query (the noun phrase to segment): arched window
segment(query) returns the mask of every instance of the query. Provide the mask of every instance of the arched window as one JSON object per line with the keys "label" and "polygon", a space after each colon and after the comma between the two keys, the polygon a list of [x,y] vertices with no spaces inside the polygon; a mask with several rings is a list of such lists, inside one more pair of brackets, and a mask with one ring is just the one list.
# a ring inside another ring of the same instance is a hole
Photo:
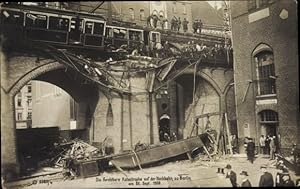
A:
{"label": "arched window", "polygon": [[162,11],[159,12],[159,17],[162,18],[164,18],[164,12]]}
{"label": "arched window", "polygon": [[254,57],[254,61],[256,66],[257,88],[257,95],[261,95],[276,94],[276,87],[275,83],[276,79],[275,75],[274,58],[272,49],[268,46],[264,44],[262,44],[257,47],[253,53]]}
{"label": "arched window", "polygon": [[111,103],[109,103],[106,116],[106,126],[113,126],[113,114],[112,107]]}
{"label": "arched window", "polygon": [[277,136],[278,138],[278,127],[279,123],[278,118],[278,113],[274,111],[270,110],[264,110],[260,112],[259,113],[259,123],[261,127],[261,134],[267,136],[267,135],[272,136]]}
{"label": "arched window", "polygon": [[152,14],[153,15],[158,15],[158,13],[155,9]]}
{"label": "arched window", "polygon": [[135,19],[134,10],[135,9],[131,8],[129,10],[130,19],[133,20]]}
{"label": "arched window", "polygon": [[145,20],[145,13],[144,9],[140,9],[140,20]]}
{"label": "arched window", "polygon": [[274,111],[270,110],[264,110],[259,113],[260,117],[260,123],[277,123],[278,121],[278,113]]}

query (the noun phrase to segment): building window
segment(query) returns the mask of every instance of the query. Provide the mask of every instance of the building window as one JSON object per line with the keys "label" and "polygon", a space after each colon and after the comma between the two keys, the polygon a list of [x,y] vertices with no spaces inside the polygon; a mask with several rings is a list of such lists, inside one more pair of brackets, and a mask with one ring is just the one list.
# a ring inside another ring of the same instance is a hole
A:
{"label": "building window", "polygon": [[32,118],[32,112],[28,112],[27,119],[27,120],[31,120]]}
{"label": "building window", "polygon": [[186,8],[186,4],[185,3],[181,4],[183,5],[183,14],[187,14]]}
{"label": "building window", "polygon": [[17,106],[20,107],[22,106],[22,100],[21,99],[17,99]]}
{"label": "building window", "polygon": [[278,121],[278,113],[274,111],[270,110],[266,110],[262,111],[259,113],[260,117],[260,123],[277,123]]}
{"label": "building window", "polygon": [[17,116],[17,120],[22,120],[22,113],[18,113]]}
{"label": "building window", "polygon": [[112,107],[111,103],[109,103],[107,111],[106,120],[106,126],[113,126],[113,114]]}
{"label": "building window", "polygon": [[248,0],[248,10],[250,11],[261,8],[265,7],[269,4],[273,2],[273,0]]}
{"label": "building window", "polygon": [[173,7],[172,5],[173,13],[175,13],[177,12],[176,2],[173,2]]}
{"label": "building window", "polygon": [[261,95],[276,94],[276,80],[275,73],[274,58],[272,50],[269,46],[263,44],[259,46],[258,45],[256,53],[254,54],[254,58],[256,66],[257,87],[257,95]]}
{"label": "building window", "polygon": [[31,84],[27,86],[27,92],[30,93],[32,92],[32,88]]}
{"label": "building window", "polygon": [[162,18],[164,18],[164,12],[162,11],[159,12],[159,17]]}
{"label": "building window", "polygon": [[145,20],[145,13],[144,9],[141,9],[140,12],[140,20]]}
{"label": "building window", "polygon": [[17,96],[18,98],[22,98],[22,93],[20,91]]}
{"label": "building window", "polygon": [[134,10],[135,9],[131,8],[129,10],[130,19],[133,20],[135,19]]}
{"label": "building window", "polygon": [[29,106],[33,105],[30,103],[32,103],[32,99],[31,96],[27,96],[27,102],[28,106]]}
{"label": "building window", "polygon": [[77,120],[77,115],[78,103],[72,98],[70,98],[70,119],[73,120]]}

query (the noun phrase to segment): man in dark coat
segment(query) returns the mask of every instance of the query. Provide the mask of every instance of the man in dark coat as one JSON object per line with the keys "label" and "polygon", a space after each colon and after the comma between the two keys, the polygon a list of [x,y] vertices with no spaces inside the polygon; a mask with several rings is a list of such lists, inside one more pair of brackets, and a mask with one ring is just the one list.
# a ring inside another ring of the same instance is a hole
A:
{"label": "man in dark coat", "polygon": [[290,179],[289,175],[285,175],[284,177],[283,175],[283,182],[281,186],[284,187],[295,187],[295,183]]}
{"label": "man in dark coat", "polygon": [[280,187],[283,186],[284,180],[283,182],[283,177],[286,175],[290,176],[289,175],[288,170],[281,165],[278,167],[279,170],[276,175],[275,180],[275,185],[276,187]]}
{"label": "man in dark coat", "polygon": [[181,25],[181,21],[180,16],[177,21],[177,30],[180,31]]}
{"label": "man in dark coat", "polygon": [[232,168],[230,164],[226,164],[228,165],[224,168],[227,170],[226,174],[226,178],[229,178],[231,183],[233,187],[237,187],[237,177],[235,172],[231,170],[233,169]]}
{"label": "man in dark coat", "polygon": [[183,31],[186,32],[187,32],[188,28],[188,23],[189,23],[186,19],[185,17],[182,23],[183,27]]}
{"label": "man in dark coat", "polygon": [[195,20],[193,23],[193,28],[194,32],[192,33],[197,33],[198,25],[198,20]]}
{"label": "man in dark coat", "polygon": [[264,165],[262,167],[261,165],[261,170],[263,173],[260,178],[259,183],[259,187],[272,187],[274,186],[274,182],[273,177],[271,173],[267,172],[267,167],[268,166]]}
{"label": "man in dark coat", "polygon": [[247,177],[248,177],[248,173],[246,171],[242,171],[240,174],[242,178],[241,188],[242,187],[251,187],[252,186],[250,182]]}
{"label": "man in dark coat", "polygon": [[249,139],[246,150],[247,152],[247,157],[250,162],[253,163],[255,155],[255,145],[252,138],[249,138]]}
{"label": "man in dark coat", "polygon": [[265,148],[266,154],[270,155],[268,154],[270,154],[270,145],[269,147],[270,141],[270,136],[268,135],[265,140]]}

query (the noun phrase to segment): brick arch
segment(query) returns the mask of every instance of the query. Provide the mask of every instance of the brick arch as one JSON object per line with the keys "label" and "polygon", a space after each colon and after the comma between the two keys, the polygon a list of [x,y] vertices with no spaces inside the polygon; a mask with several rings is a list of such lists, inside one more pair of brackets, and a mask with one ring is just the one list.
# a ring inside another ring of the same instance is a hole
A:
{"label": "brick arch", "polygon": [[252,50],[251,55],[254,56],[259,53],[263,51],[268,51],[273,52],[273,50],[271,46],[266,43],[262,43],[264,42],[260,43]]}
{"label": "brick arch", "polygon": [[206,73],[204,72],[198,72],[200,73],[196,74],[202,78],[212,86],[217,93],[219,97],[220,95],[221,97],[222,92],[220,87],[214,79]]}
{"label": "brick arch", "polygon": [[265,110],[270,110],[278,113],[277,105],[275,104],[262,104],[264,105],[257,106],[256,110],[256,114],[259,115],[259,113],[260,113]]}
{"label": "brick arch", "polygon": [[50,63],[46,64],[36,67],[29,72],[26,73],[12,85],[8,91],[10,96],[12,97],[16,95],[18,91],[30,81],[38,76],[50,71],[54,70],[61,69],[65,68],[65,66],[58,62],[52,62],[54,63]]}
{"label": "brick arch", "polygon": [[[217,92],[218,96],[221,96],[222,95],[222,91],[220,87],[216,81],[208,74],[202,71],[198,71],[200,72],[197,72],[196,76],[198,76],[205,80],[207,83],[211,85],[216,92]],[[188,74],[193,74],[193,71],[192,70],[188,70],[188,71],[182,73],[181,75]],[[179,75],[178,77],[180,77]]]}
{"label": "brick arch", "polygon": [[234,79],[232,78],[226,85],[222,93],[223,93],[226,97],[228,92],[231,88],[231,87],[235,86],[231,84],[234,83]]}

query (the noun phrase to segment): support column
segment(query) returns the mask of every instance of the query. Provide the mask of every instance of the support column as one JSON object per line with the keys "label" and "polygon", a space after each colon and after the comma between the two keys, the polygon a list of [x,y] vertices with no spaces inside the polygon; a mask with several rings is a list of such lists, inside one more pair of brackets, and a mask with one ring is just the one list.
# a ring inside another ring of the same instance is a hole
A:
{"label": "support column", "polygon": [[5,57],[1,50],[0,51],[1,75],[1,148],[2,146],[1,153],[1,174],[5,180],[9,180],[14,178],[18,176],[19,172],[19,163],[17,158],[16,143],[16,137],[15,120],[13,108],[13,100],[12,96],[7,93],[8,74],[7,69],[7,65]]}
{"label": "support column", "polygon": [[173,132],[177,135],[178,131],[177,122],[177,100],[176,87],[176,83],[174,82],[170,82],[169,85],[169,90],[170,104],[170,118],[171,116],[170,123],[170,136],[171,136]]}

